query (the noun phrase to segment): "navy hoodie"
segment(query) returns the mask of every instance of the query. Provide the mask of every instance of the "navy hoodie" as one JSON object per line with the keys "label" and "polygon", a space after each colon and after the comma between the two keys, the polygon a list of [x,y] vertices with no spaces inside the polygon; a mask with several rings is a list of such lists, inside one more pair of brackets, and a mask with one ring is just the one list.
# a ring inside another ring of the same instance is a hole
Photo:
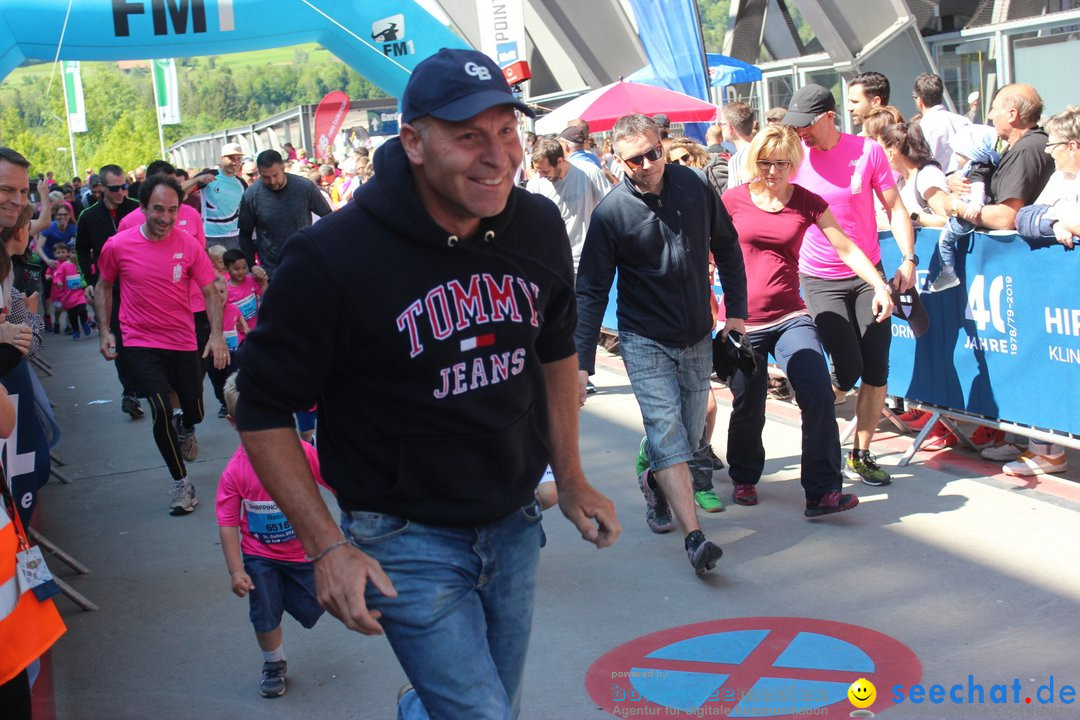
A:
{"label": "navy hoodie", "polygon": [[282,261],[260,309],[259,322],[243,345],[238,426],[244,431],[293,426],[292,413],[319,405],[318,444],[321,472],[343,508],[388,513],[430,524],[464,527],[489,523],[508,515],[529,501],[549,459],[548,420],[542,364],[573,356],[576,315],[569,244],[559,212],[552,202],[515,187],[502,214],[483,220],[475,236],[461,239],[438,226],[421,205],[413,186],[412,171],[398,139],[391,140],[376,153],[374,179],[360,187],[349,205],[294,235],[285,245]]}

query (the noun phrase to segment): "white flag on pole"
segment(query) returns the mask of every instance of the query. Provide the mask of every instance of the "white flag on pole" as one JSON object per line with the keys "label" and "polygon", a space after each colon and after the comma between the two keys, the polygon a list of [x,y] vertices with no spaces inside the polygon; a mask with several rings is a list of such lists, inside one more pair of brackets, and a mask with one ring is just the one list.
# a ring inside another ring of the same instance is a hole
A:
{"label": "white flag on pole", "polygon": [[62,66],[66,107],[70,132],[87,132],[83,91],[81,84],[80,63],[76,61],[63,61]]}
{"label": "white flag on pole", "polygon": [[177,124],[181,123],[178,86],[176,69],[174,59],[156,59],[152,61],[152,71],[159,125]]}

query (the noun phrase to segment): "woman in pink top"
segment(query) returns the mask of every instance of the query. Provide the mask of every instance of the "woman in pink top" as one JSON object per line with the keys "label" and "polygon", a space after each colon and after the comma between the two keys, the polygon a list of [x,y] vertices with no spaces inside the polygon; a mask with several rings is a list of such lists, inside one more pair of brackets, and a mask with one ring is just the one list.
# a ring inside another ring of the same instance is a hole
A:
{"label": "woman in pink top", "polygon": [[[754,180],[726,191],[722,199],[737,229],[747,275],[748,298],[747,339],[761,356],[772,354],[792,384],[803,419],[801,478],[807,501],[805,515],[813,517],[850,509],[858,504],[857,496],[841,493],[840,446],[829,371],[814,324],[801,297],[799,285],[799,254],[805,232],[811,225],[820,229],[846,265],[876,290],[872,306],[879,322],[889,317],[893,307],[888,286],[868,257],[843,233],[823,198],[789,181],[802,159],[802,148],[797,134],[786,126],[770,126],[756,135],[746,154],[745,174]],[[764,468],[765,450],[761,439],[765,421],[767,372],[752,378],[737,370],[729,383],[734,397],[728,437],[728,459],[736,504],[755,505],[758,500],[756,486]]]}

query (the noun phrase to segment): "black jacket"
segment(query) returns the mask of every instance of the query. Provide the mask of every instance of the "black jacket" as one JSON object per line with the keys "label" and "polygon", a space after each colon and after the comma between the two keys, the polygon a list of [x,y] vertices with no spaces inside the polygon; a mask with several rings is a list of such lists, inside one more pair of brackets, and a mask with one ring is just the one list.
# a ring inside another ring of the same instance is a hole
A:
{"label": "black jacket", "polygon": [[361,187],[347,206],[294,235],[283,248],[282,261],[265,296],[258,323],[241,348],[239,426],[243,431],[293,426],[291,413],[319,404],[318,434],[321,471],[344,508],[390,513],[426,523],[463,527],[489,523],[510,514],[529,501],[549,459],[547,436],[548,420],[542,364],[572,357],[576,315],[569,244],[559,212],[550,201],[515,187],[502,214],[483,221],[476,237],[458,238],[439,227],[420,204],[400,141],[395,138],[378,150],[374,179]]}
{"label": "black jacket", "polygon": [[128,197],[117,207],[115,222],[104,202],[99,201],[92,205],[79,215],[75,238],[77,259],[80,271],[88,284],[92,286],[97,283],[98,277],[96,264],[106,240],[117,232],[117,227],[122,219],[128,214],[139,207],[138,202]]}
{"label": "black jacket", "polygon": [[593,212],[579,264],[576,291],[580,314],[576,338],[580,368],[593,374],[597,339],[613,278],[618,269],[617,314],[619,330],[632,332],[669,346],[686,348],[703,339],[713,326],[709,300],[708,255],[712,252],[724,290],[728,317],[745,318],[747,313],[745,270],[736,230],[725,208],[700,171],[668,163],[660,195],[639,192],[628,177],[605,197]]}

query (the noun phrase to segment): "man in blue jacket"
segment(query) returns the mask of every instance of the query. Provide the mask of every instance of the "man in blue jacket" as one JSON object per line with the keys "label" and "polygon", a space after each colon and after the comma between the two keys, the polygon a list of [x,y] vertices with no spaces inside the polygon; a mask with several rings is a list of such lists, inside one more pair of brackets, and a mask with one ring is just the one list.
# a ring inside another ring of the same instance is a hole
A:
{"label": "man in blue jacket", "polygon": [[[513,185],[523,155],[515,110],[531,111],[512,95],[498,66],[480,52],[444,49],[417,65],[402,96],[402,134],[376,151],[374,179],[358,188],[351,203],[289,239],[253,331],[246,338],[240,370],[238,420],[245,448],[262,482],[292,524],[315,567],[319,602],[349,628],[367,634],[386,634],[413,687],[400,695],[399,717],[515,718],[518,714],[542,533],[534,489],[549,462],[554,471],[561,509],[587,540],[604,548],[621,532],[611,502],[586,482],[578,453],[577,361],[573,335],[576,319],[569,241],[556,205]],[[317,403],[320,469],[342,509],[341,528],[336,527],[315,485],[290,418]]]}
{"label": "man in blue jacket", "polygon": [[593,213],[579,265],[576,290],[580,315],[576,336],[579,361],[579,401],[584,404],[587,379],[594,371],[596,341],[613,279],[618,269],[618,318],[620,349],[645,425],[651,468],[638,477],[647,505],[646,521],[654,532],[665,533],[673,530],[672,512],[686,533],[684,543],[691,564],[699,575],[713,568],[723,552],[700,531],[694,507],[690,462],[703,434],[712,367],[709,253],[714,257],[724,288],[727,320],[721,334],[745,333],[746,277],[736,231],[727,211],[701,171],[666,163],[659,126],[647,116],[636,114],[620,117],[613,129],[615,154],[625,170],[624,181],[609,193]]}

